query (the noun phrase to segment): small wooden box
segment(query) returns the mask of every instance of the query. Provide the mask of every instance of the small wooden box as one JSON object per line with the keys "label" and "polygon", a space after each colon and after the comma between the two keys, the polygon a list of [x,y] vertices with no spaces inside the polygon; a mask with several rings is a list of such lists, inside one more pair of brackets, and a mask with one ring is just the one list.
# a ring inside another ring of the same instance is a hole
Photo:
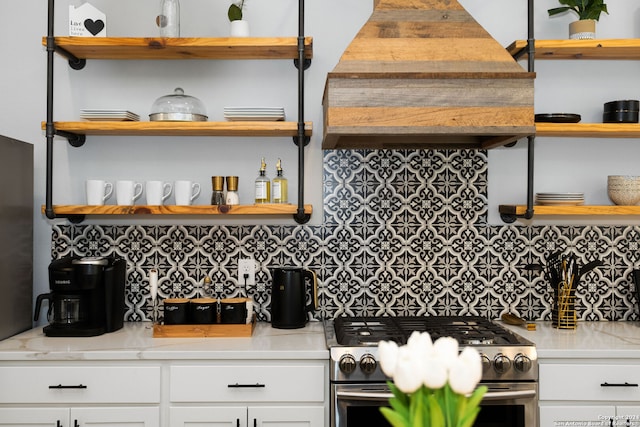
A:
{"label": "small wooden box", "polygon": [[175,325],[153,324],[153,338],[220,338],[243,337],[251,337],[255,328],[256,322],[255,315],[251,324],[195,324]]}

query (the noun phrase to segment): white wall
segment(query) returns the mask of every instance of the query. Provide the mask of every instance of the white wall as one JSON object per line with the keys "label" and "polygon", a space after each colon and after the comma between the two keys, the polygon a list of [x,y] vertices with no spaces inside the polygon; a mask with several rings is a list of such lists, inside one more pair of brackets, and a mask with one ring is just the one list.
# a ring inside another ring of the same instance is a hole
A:
{"label": "white wall", "polygon": [[[221,120],[224,105],[284,105],[290,120],[296,117],[296,71],[290,61],[89,61],[84,71],[73,71],[57,56],[55,71],[55,120],[77,120],[81,108],[126,108],[146,117],[154,100],[179,86],[205,103],[211,120]],[[281,156],[290,182],[290,198],[297,203],[296,148],[289,139],[89,137],[84,147],[77,149],[56,138],[55,157],[54,204],[83,203],[83,181],[88,178],[120,179],[192,179],[203,184],[203,194],[196,203],[206,204],[210,193],[210,175],[240,175],[240,198],[250,201],[261,155],[267,158],[272,176],[276,158]],[[47,2],[42,0],[0,1],[0,134],[35,144],[35,206],[44,204],[45,168],[45,139],[39,123],[45,119],[46,54],[40,40],[46,33]],[[311,224],[320,224],[322,217],[322,120],[321,101],[326,75],[335,66],[342,52],[371,13],[372,0],[306,0],[306,34],[314,37],[314,60],[306,75],[306,119],[314,122],[314,135],[306,153],[305,202],[315,206]],[[536,165],[536,191],[585,191],[588,203],[606,203],[606,174],[640,174],[636,165],[640,148],[634,140],[572,140],[547,138],[537,140]],[[598,121],[603,102],[616,99],[640,98],[638,79],[640,63],[614,62],[538,62],[536,66],[536,112],[579,112],[586,121]],[[497,204],[524,203],[526,183],[526,145],[520,142],[516,147],[494,150],[489,153],[489,221],[499,224]],[[463,0],[459,1],[503,45],[526,37],[526,0]],[[154,20],[160,0],[94,0],[90,2],[107,14],[108,36],[157,36]],[[295,36],[297,31],[297,0],[246,0],[246,16],[254,36]],[[182,5],[182,36],[227,36],[226,10],[229,0],[183,0]],[[611,0],[611,16],[603,16],[597,29],[600,38],[639,38],[640,6],[636,0]],[[35,213],[34,293],[47,291],[47,266],[50,260],[51,221],[45,219],[38,209]],[[572,17],[547,18],[546,9],[556,5],[555,0],[536,0],[536,37],[541,38],[566,38],[566,28]],[[56,4],[56,35],[67,35],[68,2],[59,0]],[[163,218],[146,221],[153,223],[221,223],[215,218],[182,220]],[[235,219],[233,223],[265,223],[265,219]],[[98,221],[121,224],[135,222],[129,218]],[[268,223],[292,223],[289,218]]]}

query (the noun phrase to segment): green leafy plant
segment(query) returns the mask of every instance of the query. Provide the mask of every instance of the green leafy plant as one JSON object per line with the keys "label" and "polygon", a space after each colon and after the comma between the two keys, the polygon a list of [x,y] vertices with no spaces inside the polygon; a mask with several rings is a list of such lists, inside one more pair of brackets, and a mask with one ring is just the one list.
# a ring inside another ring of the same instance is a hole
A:
{"label": "green leafy plant", "polygon": [[244,2],[246,0],[240,0],[239,2],[231,4],[228,10],[228,15],[229,21],[242,20],[243,16],[243,12]]}
{"label": "green leafy plant", "polygon": [[602,12],[609,14],[608,13],[607,6],[604,2],[604,0],[558,0],[560,4],[565,5],[565,6],[553,8],[548,10],[549,16],[552,16],[570,11],[573,11],[578,14],[580,20],[586,20],[590,19],[598,21]]}

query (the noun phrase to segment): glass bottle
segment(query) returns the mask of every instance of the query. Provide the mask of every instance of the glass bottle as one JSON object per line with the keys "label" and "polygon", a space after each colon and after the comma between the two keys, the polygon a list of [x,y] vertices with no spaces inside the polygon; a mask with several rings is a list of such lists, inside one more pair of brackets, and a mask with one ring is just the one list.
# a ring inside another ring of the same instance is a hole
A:
{"label": "glass bottle", "polygon": [[156,23],[160,30],[160,37],[180,37],[180,5],[179,0],[161,0],[160,5],[160,13],[156,19]]}
{"label": "glass bottle", "polygon": [[281,165],[281,159],[278,159],[276,166],[277,176],[274,178],[272,183],[273,187],[272,189],[273,193],[273,203],[288,203],[288,180],[283,175],[283,171]]}
{"label": "glass bottle", "polygon": [[225,204],[225,199],[223,190],[224,184],[224,178],[221,176],[212,176],[212,190],[211,205],[220,205]]}
{"label": "glass bottle", "polygon": [[226,205],[239,205],[239,196],[237,191],[238,189],[238,176],[227,176],[226,179],[227,186],[226,201]]}
{"label": "glass bottle", "polygon": [[261,161],[261,167],[259,172],[259,176],[255,179],[255,203],[258,204],[266,203],[270,203],[271,199],[271,194],[270,181],[266,174],[266,165],[264,156]]}

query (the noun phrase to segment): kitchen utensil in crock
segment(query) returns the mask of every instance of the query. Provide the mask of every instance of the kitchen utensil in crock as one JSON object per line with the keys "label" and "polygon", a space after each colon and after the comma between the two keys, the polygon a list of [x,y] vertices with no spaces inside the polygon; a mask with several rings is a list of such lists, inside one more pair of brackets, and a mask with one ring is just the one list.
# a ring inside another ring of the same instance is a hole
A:
{"label": "kitchen utensil in crock", "polygon": [[173,94],[166,95],[159,98],[154,102],[149,117],[151,121],[207,121],[206,109],[200,100],[192,96],[185,95],[183,88],[176,88]]}

